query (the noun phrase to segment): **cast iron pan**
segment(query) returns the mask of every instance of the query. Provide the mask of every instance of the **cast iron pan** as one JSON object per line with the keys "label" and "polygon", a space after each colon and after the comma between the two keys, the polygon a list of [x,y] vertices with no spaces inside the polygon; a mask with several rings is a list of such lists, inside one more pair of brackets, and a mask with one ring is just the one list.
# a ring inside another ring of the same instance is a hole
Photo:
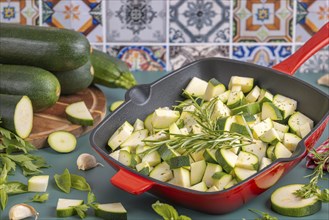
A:
{"label": "cast iron pan", "polygon": [[[204,212],[215,214],[230,212],[238,208],[273,185],[305,157],[308,149],[312,148],[322,133],[329,119],[329,97],[321,91],[302,81],[291,76],[299,66],[317,51],[329,43],[329,22],[307,42],[304,46],[288,59],[277,65],[272,69],[248,63],[233,60],[218,58],[211,58],[199,60],[169,74],[151,84],[137,86],[126,92],[126,102],[121,106],[94,129],[90,137],[91,145],[112,167],[118,171],[111,179],[112,184],[132,194],[140,194],[147,191],[155,195],[186,207]],[[175,105],[176,101],[182,99],[181,93],[191,79],[195,76],[207,81],[212,78],[216,78],[227,86],[232,75],[251,77],[255,78],[255,84],[267,89],[274,94],[279,93],[292,98],[298,101],[298,109],[315,121],[315,125],[311,132],[299,143],[291,158],[284,158],[274,161],[271,165],[259,172],[229,189],[217,192],[199,192],[176,186],[145,176],[109,157],[109,153],[105,148],[108,140],[115,130],[126,121],[133,123],[137,118],[143,119],[157,108]]]}

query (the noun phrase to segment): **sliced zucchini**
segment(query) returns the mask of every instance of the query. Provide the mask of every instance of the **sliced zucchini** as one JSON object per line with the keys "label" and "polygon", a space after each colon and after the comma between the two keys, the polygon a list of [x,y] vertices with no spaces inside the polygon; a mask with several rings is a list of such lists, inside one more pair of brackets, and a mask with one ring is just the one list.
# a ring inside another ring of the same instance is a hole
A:
{"label": "sliced zucchini", "polygon": [[109,203],[105,204],[98,204],[96,205],[95,214],[96,217],[99,217],[103,219],[110,220],[127,220],[127,212],[126,210],[121,203]]}
{"label": "sliced zucchini", "polygon": [[204,160],[203,154],[204,152],[204,150],[199,150],[201,151],[197,151],[190,154],[190,155],[193,159],[195,162],[202,160]]}
{"label": "sliced zucchini", "polygon": [[173,174],[171,170],[170,171],[170,166],[165,162],[163,162],[154,167],[154,168],[150,173],[150,177],[151,177],[160,181],[166,182],[172,179],[173,178]]}
{"label": "sliced zucchini", "polygon": [[273,104],[278,107],[283,114],[283,118],[286,118],[294,113],[297,108],[297,101],[293,99],[287,97],[279,94],[278,94],[273,97]]}
{"label": "sliced zucchini", "polygon": [[76,206],[82,205],[84,202],[85,201],[81,200],[65,199],[59,198],[58,201],[56,209],[56,213],[57,217],[69,217],[77,214],[73,207]]}
{"label": "sliced zucchini", "polygon": [[180,156],[180,154],[176,151],[173,149],[168,148],[166,145],[162,145],[158,150],[159,153],[161,158],[165,161],[169,160],[174,157]]}
{"label": "sliced zucchini", "polygon": [[228,97],[228,99],[226,105],[231,109],[238,107],[244,104],[245,104],[245,99],[244,95],[242,91],[231,91]]}
{"label": "sliced zucchini", "polygon": [[28,191],[31,192],[46,192],[48,184],[49,179],[49,175],[38,175],[40,176],[35,176],[31,177],[28,181]]}
{"label": "sliced zucchini", "polygon": [[300,130],[300,126],[306,123],[308,123],[311,129],[312,127],[313,129],[313,124],[314,124],[313,120],[312,120],[305,115],[299,112],[294,112],[296,113],[292,114],[288,121],[288,124],[292,132],[297,134],[297,135],[301,137]]}
{"label": "sliced zucchini", "polygon": [[130,167],[132,167],[133,163],[134,164],[132,155],[127,151],[125,150],[120,150],[119,153],[118,161],[124,165]]}
{"label": "sliced zucchini", "polygon": [[230,89],[234,86],[241,86],[241,89],[243,93],[246,93],[252,90],[254,83],[254,79],[249,77],[233,76],[232,76],[229,83],[229,89]]}
{"label": "sliced zucchini", "polygon": [[71,152],[75,149],[77,144],[77,140],[75,136],[72,134],[66,131],[55,131],[48,136],[48,140],[47,140],[50,147],[57,152],[62,153],[67,153]]}
{"label": "sliced zucchini", "polygon": [[216,151],[215,149],[209,150],[211,149],[206,149],[203,154],[203,156],[206,162],[210,163],[214,163],[217,164],[216,156],[215,155]]}
{"label": "sliced zucchini", "polygon": [[291,157],[292,154],[290,150],[285,147],[281,142],[278,142],[275,146],[273,150],[274,159],[284,158],[288,158]]}
{"label": "sliced zucchini", "polygon": [[196,125],[192,125],[192,133],[195,134],[202,134],[203,133],[203,129],[202,128],[199,124],[194,124]]}
{"label": "sliced zucchini", "polygon": [[276,143],[281,141],[281,139],[277,131],[273,128],[271,128],[271,129],[267,131],[263,134],[260,136],[259,137],[260,140],[266,143],[273,144],[273,145],[276,144]]}
{"label": "sliced zucchini", "polygon": [[311,130],[310,124],[306,123],[304,124],[299,126],[299,133],[297,130],[297,132],[301,138],[304,138]]}
{"label": "sliced zucchini", "polygon": [[232,179],[227,185],[225,185],[224,189],[226,189],[230,188],[238,183],[236,179]]}
{"label": "sliced zucchini", "polygon": [[189,132],[192,130],[192,126],[196,124],[197,124],[197,122],[193,116],[194,115],[190,112],[183,111],[180,116],[180,119],[178,120],[182,120],[184,123],[184,127],[188,129],[188,133]]}
{"label": "sliced zucchini", "polygon": [[161,159],[160,155],[157,151],[153,151],[153,152],[147,154],[142,158],[142,162],[148,162],[148,163],[150,166],[154,166],[158,165],[161,161]]}
{"label": "sliced zucchini", "polygon": [[221,100],[217,100],[215,104],[214,105],[213,111],[211,115],[211,120],[217,120],[218,118],[222,118],[227,117],[231,115],[231,111]]}
{"label": "sliced zucchini", "polygon": [[149,130],[150,133],[153,133],[153,128],[152,123],[153,113],[150,114],[145,118],[144,123],[145,128]]}
{"label": "sliced zucchini", "polygon": [[236,120],[235,116],[229,116],[231,117],[224,118],[220,118],[217,122],[217,124],[218,130],[229,131],[230,131],[232,123],[236,122]]}
{"label": "sliced zucchini", "polygon": [[183,94],[184,96],[184,93],[187,93],[195,97],[200,97],[200,98],[204,97],[205,92],[208,85],[209,84],[205,81],[197,77],[193,77],[185,89]]}
{"label": "sliced zucchini", "polygon": [[220,100],[225,104],[226,104],[231,91],[232,90],[228,90],[223,93],[219,95],[218,96],[219,100]]}
{"label": "sliced zucchini", "polygon": [[168,164],[170,165],[170,169],[176,169],[178,168],[190,166],[190,160],[188,155],[182,155],[184,156],[179,156],[173,157],[168,160]]}
{"label": "sliced zucchini", "polygon": [[261,119],[264,120],[268,118],[270,118],[272,120],[282,120],[283,118],[281,112],[273,103],[269,102],[263,102],[262,107],[261,115]]}
{"label": "sliced zucchini", "polygon": [[172,123],[169,127],[170,139],[172,140],[176,138],[174,134],[181,134],[180,130],[177,125],[176,123]]}
{"label": "sliced zucchini", "polygon": [[302,199],[297,196],[293,193],[300,189],[305,185],[301,184],[291,184],[279,188],[274,191],[271,196],[271,208],[276,212],[282,215],[295,217],[299,217],[311,215],[317,212],[321,209],[321,202],[316,195],[306,199]]}
{"label": "sliced zucchini", "polygon": [[222,171],[222,167],[220,165],[211,163],[207,163],[207,165],[206,169],[202,178],[202,181],[206,183],[207,187],[211,187],[213,184],[214,178],[213,180],[212,176],[214,173]]}
{"label": "sliced zucchini", "polygon": [[215,192],[220,190],[215,186],[210,186],[212,187],[208,188],[207,192]]}
{"label": "sliced zucchini", "polygon": [[260,107],[259,103],[255,102],[253,103],[249,103],[232,109],[231,111],[233,115],[235,115],[241,113],[245,115],[252,115],[256,114],[260,112]]}
{"label": "sliced zucchini", "polygon": [[145,129],[144,122],[141,120],[137,118],[133,126],[134,130],[134,132],[137,131]]}
{"label": "sliced zucchini", "polygon": [[289,131],[289,127],[290,126],[286,125],[273,121],[273,125],[274,129],[278,130],[276,131],[281,131],[283,133],[287,133]]}
{"label": "sliced zucchini", "polygon": [[246,99],[246,101],[249,103],[253,103],[257,101],[257,100],[260,95],[260,88],[257,86],[256,86],[247,94]]}
{"label": "sliced zucchini", "polygon": [[259,139],[259,137],[265,133],[266,131],[270,130],[273,126],[272,120],[269,118],[266,119],[254,125],[252,128],[254,138]]}
{"label": "sliced zucchini", "polygon": [[113,152],[109,154],[109,156],[118,161],[119,160],[119,156],[120,150],[115,150],[117,151],[113,151]]}
{"label": "sliced zucchini", "polygon": [[272,145],[268,147],[266,151],[266,156],[272,160],[275,160],[274,153],[274,151],[275,145]]}
{"label": "sliced zucchini", "polygon": [[238,155],[239,151],[240,153],[241,147],[237,146],[239,147],[233,147],[228,149],[231,151],[235,154]]}
{"label": "sliced zucchini", "polygon": [[200,182],[196,184],[191,186],[190,189],[203,192],[207,191],[208,188],[207,187],[205,183],[206,182]]}
{"label": "sliced zucchini", "polygon": [[205,160],[201,160],[190,164],[190,175],[191,185],[194,185],[200,182],[201,182],[202,179],[204,175],[206,169],[207,163],[206,164]]}
{"label": "sliced zucchini", "polygon": [[170,109],[159,108],[155,110],[153,114],[151,124],[152,122],[152,127],[155,129],[162,129],[169,128],[170,125],[175,122],[179,119],[180,115],[179,111],[170,110]]}
{"label": "sliced zucchini", "polygon": [[233,169],[234,168],[238,158],[238,156],[228,149],[221,149],[216,151],[216,158],[218,162],[221,166],[225,172],[230,173]]}
{"label": "sliced zucchini", "polygon": [[268,91],[264,89],[261,89],[260,94],[260,95],[257,100],[258,103],[259,101],[260,105],[265,102],[272,102],[273,100],[273,95]]}
{"label": "sliced zucchini", "polygon": [[67,106],[65,110],[66,115],[68,120],[74,124],[77,124],[85,126],[92,126],[94,121],[94,120],[86,105],[84,101],[80,101],[80,102],[73,103]]}
{"label": "sliced zucchini", "polygon": [[212,78],[212,79],[208,81],[208,84],[204,95],[204,99],[205,101],[209,101],[213,98],[219,95],[220,94],[224,93],[226,90],[225,85],[221,83],[217,80],[214,78]]}
{"label": "sliced zucchini", "polygon": [[240,167],[246,169],[252,170],[256,170],[257,171],[259,167],[259,162],[258,157],[254,154],[248,152],[240,151],[240,154],[239,152],[237,160],[235,166],[236,167]]}
{"label": "sliced zucchini", "polygon": [[149,136],[144,139],[144,142],[146,142],[146,144],[151,146],[152,145],[152,141],[156,141],[167,140],[169,137],[165,132],[161,131],[158,132]]}
{"label": "sliced zucchini", "polygon": [[262,170],[263,169],[272,163],[272,160],[266,157],[264,157],[261,159],[260,166],[259,170]]}
{"label": "sliced zucchini", "polygon": [[146,129],[142,129],[144,130],[138,130],[133,132],[120,146],[121,148],[125,147],[129,147],[134,149],[139,146],[143,146],[146,144],[142,141],[148,136],[149,131]]}
{"label": "sliced zucchini", "polygon": [[235,132],[243,135],[249,137],[251,136],[251,133],[247,126],[236,123],[232,123],[230,128],[230,132]]}
{"label": "sliced zucchini", "polygon": [[292,152],[294,152],[298,144],[301,140],[301,138],[294,134],[290,133],[285,133],[284,136],[283,141],[283,145],[287,148]]}
{"label": "sliced zucchini", "polygon": [[132,133],[134,128],[133,127],[130,123],[126,121],[118,128],[110,138],[108,141],[108,145],[113,151],[121,145],[124,141],[128,139],[128,138]]}
{"label": "sliced zucchini", "polygon": [[113,102],[110,107],[110,111],[113,112],[114,111],[124,103],[124,100],[120,100]]}
{"label": "sliced zucchini", "polygon": [[218,190],[223,190],[224,188],[232,179],[233,178],[232,175],[228,174],[225,172],[217,172],[213,174],[212,178],[214,179],[213,184],[213,185],[217,187]]}
{"label": "sliced zucchini", "polygon": [[144,161],[145,162],[142,162],[136,165],[136,170],[140,173],[144,175],[149,175],[150,172],[152,168],[151,167],[148,162]]}
{"label": "sliced zucchini", "polygon": [[265,156],[267,147],[267,144],[263,142],[258,140],[254,140],[255,143],[247,145],[242,146],[242,149],[243,151],[251,153],[257,156],[259,161]]}
{"label": "sliced zucchini", "polygon": [[237,181],[240,182],[246,179],[256,173],[257,173],[257,170],[252,170],[239,167],[235,167],[234,170],[233,170]]}
{"label": "sliced zucchini", "polygon": [[181,167],[182,168],[173,169],[174,176],[174,180],[173,180],[175,184],[176,185],[188,188],[189,187],[191,186],[190,177],[190,171],[186,169]]}
{"label": "sliced zucchini", "polygon": [[230,89],[232,92],[236,91],[239,92],[237,91],[242,91],[242,87],[238,85],[235,85],[230,88]]}

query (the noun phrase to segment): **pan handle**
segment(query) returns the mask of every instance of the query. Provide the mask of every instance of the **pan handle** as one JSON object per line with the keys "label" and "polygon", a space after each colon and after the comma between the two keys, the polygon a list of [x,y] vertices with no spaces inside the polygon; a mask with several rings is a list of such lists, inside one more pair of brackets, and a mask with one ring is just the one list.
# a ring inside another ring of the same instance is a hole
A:
{"label": "pan handle", "polygon": [[138,195],[143,193],[149,190],[154,184],[155,183],[151,181],[139,176],[132,173],[124,169],[120,169],[110,180],[112,184],[119,188],[132,194]]}
{"label": "pan handle", "polygon": [[274,69],[287,74],[289,75],[293,75],[298,68],[314,54],[318,51],[324,47],[329,44],[329,22],[328,22],[316,33],[300,48],[292,55],[283,61],[276,65],[272,67]]}

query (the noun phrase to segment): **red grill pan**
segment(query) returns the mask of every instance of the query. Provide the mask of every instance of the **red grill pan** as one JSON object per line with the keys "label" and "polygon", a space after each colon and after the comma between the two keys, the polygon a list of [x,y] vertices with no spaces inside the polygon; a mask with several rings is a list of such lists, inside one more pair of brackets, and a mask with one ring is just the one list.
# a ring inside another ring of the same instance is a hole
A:
{"label": "red grill pan", "polygon": [[[111,179],[112,184],[128,192],[136,195],[147,192],[189,208],[207,213],[218,214],[230,212],[238,208],[271,187],[301,161],[306,155],[308,149],[312,148],[323,132],[329,120],[329,97],[321,91],[302,81],[291,76],[300,65],[316,52],[329,43],[329,22],[317,33],[294,54],[281,63],[273,67],[273,69],[239,61],[219,58],[210,58],[196,61],[163,77],[151,84],[139,85],[126,92],[126,101],[114,112],[105,118],[91,133],[90,140],[92,146],[117,172]],[[291,158],[278,159],[266,168],[229,189],[217,192],[199,192],[176,186],[142,175],[130,168],[125,166],[108,156],[109,152],[105,148],[108,140],[117,128],[127,120],[132,124],[137,118],[142,119],[159,107],[171,106],[181,99],[180,95],[183,89],[194,76],[207,80],[215,78],[227,85],[232,75],[251,77],[255,78],[255,84],[267,89],[273,93],[279,93],[292,98],[298,101],[298,109],[315,121],[315,125],[311,132],[299,143]]]}

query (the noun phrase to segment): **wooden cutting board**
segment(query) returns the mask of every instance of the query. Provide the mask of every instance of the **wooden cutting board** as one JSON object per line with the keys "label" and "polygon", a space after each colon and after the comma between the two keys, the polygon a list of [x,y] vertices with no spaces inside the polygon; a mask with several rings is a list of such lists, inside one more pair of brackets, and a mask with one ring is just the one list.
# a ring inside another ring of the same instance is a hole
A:
{"label": "wooden cutting board", "polygon": [[[61,96],[58,101],[55,105],[42,112],[35,113],[33,120],[33,128],[31,133],[27,140],[28,141],[38,148],[42,148],[48,146],[47,142],[47,138],[49,134],[53,132],[58,130],[62,130],[69,131],[77,137],[82,135],[91,130],[100,123],[105,116],[107,107],[106,102],[106,98],[103,92],[99,88],[92,86],[84,90],[75,94],[66,96]],[[90,111],[94,119],[94,126],[84,126],[76,125],[71,123],[66,119],[65,108],[70,104],[79,101],[84,101],[87,107]]]}

